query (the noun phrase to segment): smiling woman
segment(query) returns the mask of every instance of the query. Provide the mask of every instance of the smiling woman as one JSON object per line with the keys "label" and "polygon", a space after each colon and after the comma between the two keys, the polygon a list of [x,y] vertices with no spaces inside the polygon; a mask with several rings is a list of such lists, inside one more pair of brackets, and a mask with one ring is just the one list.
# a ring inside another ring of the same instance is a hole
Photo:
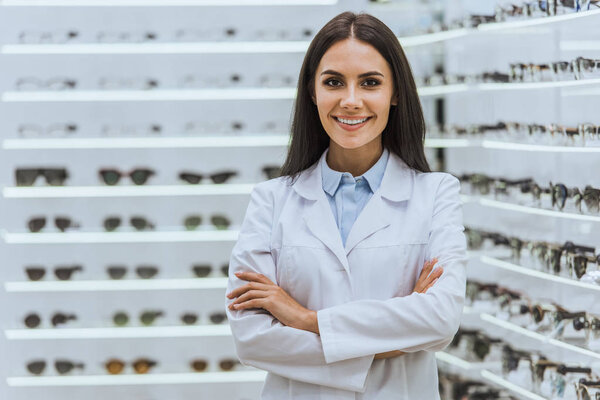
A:
{"label": "smiling woman", "polygon": [[292,139],[281,177],[255,185],[230,261],[226,308],[240,362],[268,371],[261,399],[439,400],[435,352],[448,345],[457,331],[464,301],[466,250],[458,179],[446,173],[430,172],[423,146],[425,128],[422,111],[410,67],[394,33],[374,16],[346,12],[335,17],[323,27],[310,44],[300,74],[292,127]]}

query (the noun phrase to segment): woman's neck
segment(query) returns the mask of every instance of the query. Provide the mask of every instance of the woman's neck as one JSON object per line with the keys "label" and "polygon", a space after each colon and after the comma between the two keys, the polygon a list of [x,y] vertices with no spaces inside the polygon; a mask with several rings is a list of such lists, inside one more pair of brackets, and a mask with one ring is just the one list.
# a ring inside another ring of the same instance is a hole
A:
{"label": "woman's neck", "polygon": [[339,146],[332,141],[330,141],[329,151],[326,157],[326,162],[331,169],[341,172],[348,172],[355,176],[363,175],[367,171],[379,160],[383,152],[383,148],[380,141],[376,141],[372,144],[368,144],[356,149],[346,149]]}

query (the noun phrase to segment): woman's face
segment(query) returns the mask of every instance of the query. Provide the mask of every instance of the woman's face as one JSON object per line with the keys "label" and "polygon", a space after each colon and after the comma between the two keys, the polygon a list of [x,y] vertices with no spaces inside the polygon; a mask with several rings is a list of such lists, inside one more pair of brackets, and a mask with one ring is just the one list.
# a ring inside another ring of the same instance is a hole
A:
{"label": "woman's face", "polygon": [[[391,105],[397,105],[397,98],[393,98],[394,92],[394,84],[391,69],[387,62],[376,49],[369,44],[355,39],[346,39],[336,43],[328,49],[320,61],[315,78],[315,95],[312,100],[317,106],[321,122],[330,139],[337,145],[345,149],[357,149],[378,139],[387,124]],[[362,121],[367,118],[365,122],[351,124],[357,121]]]}

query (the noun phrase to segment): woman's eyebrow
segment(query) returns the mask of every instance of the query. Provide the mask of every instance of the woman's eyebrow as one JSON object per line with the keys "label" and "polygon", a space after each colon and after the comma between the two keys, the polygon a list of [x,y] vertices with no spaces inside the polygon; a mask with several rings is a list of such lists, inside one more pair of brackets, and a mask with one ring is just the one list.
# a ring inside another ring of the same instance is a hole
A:
{"label": "woman's eyebrow", "polygon": [[[368,71],[357,76],[361,78],[368,76],[378,75],[383,77],[385,76],[381,73],[377,71]],[[340,77],[341,77],[345,76],[339,72],[332,70],[326,70],[321,73],[321,75],[326,75],[324,74],[332,75]]]}

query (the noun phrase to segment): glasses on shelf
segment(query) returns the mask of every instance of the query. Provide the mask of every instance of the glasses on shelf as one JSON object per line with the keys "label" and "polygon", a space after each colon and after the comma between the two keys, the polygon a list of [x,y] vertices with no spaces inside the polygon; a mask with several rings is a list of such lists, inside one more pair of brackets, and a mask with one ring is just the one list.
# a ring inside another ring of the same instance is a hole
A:
{"label": "glasses on shelf", "polygon": [[144,78],[112,77],[101,77],[98,81],[98,87],[102,90],[151,90],[156,89],[160,86],[160,82],[154,78]]}
{"label": "glasses on shelf", "polygon": [[[154,230],[155,226],[144,217],[140,216],[132,216],[129,220],[131,226],[137,231],[141,231]],[[121,226],[121,217],[117,216],[109,216],[104,219],[103,224],[104,229],[108,232],[112,232]]]}
{"label": "glasses on shelf", "polygon": [[[211,274],[211,273],[213,269],[211,265],[207,264],[196,264],[191,266],[191,268],[194,275],[199,278],[202,278],[206,277]],[[221,272],[224,276],[228,276],[229,264],[225,264],[220,267]]]}
{"label": "glasses on shelf", "polygon": [[[145,358],[141,358],[134,360],[131,364],[134,372],[138,374],[144,374],[149,372],[153,368],[159,364],[156,361]],[[119,359],[114,358],[110,359],[104,364],[105,368],[109,374],[121,374],[125,370],[126,364],[125,362]]]}
{"label": "glasses on shelf", "polygon": [[62,44],[74,41],[79,37],[79,32],[76,30],[58,30],[54,31],[23,31],[19,33],[18,42],[22,44]]}
{"label": "glasses on shelf", "polygon": [[[153,325],[157,318],[165,316],[162,311],[156,311],[152,310],[140,313],[139,318],[140,323],[145,326]],[[126,312],[120,311],[114,314],[112,319],[114,324],[118,326],[125,326],[129,323],[130,319],[129,315]]]}
{"label": "glasses on shelf", "polygon": [[16,90],[21,91],[35,91],[42,90],[57,91],[72,90],[77,87],[77,81],[73,79],[64,77],[57,77],[46,79],[46,80],[34,77],[25,77],[17,80],[15,86]]}
{"label": "glasses on shelf", "polygon": [[[71,220],[69,217],[64,217],[60,216],[54,218],[54,223],[56,227],[59,231],[64,232],[68,229],[80,228],[80,225]],[[36,216],[38,217],[33,217],[28,220],[27,226],[31,233],[35,233],[40,232],[46,225],[46,216]]]}
{"label": "glasses on shelf", "polygon": [[261,171],[267,178],[268,179],[274,179],[280,176],[281,171],[281,167],[276,165],[269,165],[262,167]]}
{"label": "glasses on shelf", "polygon": [[[63,281],[71,279],[72,275],[76,272],[82,272],[84,268],[80,265],[74,265],[70,266],[58,266],[54,268],[54,274],[57,279]],[[25,272],[29,280],[34,281],[38,281],[44,278],[46,272],[46,268],[39,266],[29,266],[25,268]]]}
{"label": "glasses on shelf", "polygon": [[[53,327],[67,323],[68,321],[72,321],[77,320],[77,316],[73,314],[67,314],[58,312],[52,315],[50,322]],[[31,314],[26,315],[23,321],[26,327],[31,329],[39,327],[41,323],[41,318],[38,314],[34,313],[29,313]]]}
{"label": "glasses on shelf", "polygon": [[[84,363],[78,363],[63,359],[57,359],[54,363],[55,370],[61,375],[67,374],[71,372],[75,369],[84,370]],[[26,367],[29,372],[34,375],[39,375],[43,374],[46,368],[47,364],[45,360],[35,360],[26,364]]]}
{"label": "glasses on shelf", "polygon": [[152,124],[138,124],[116,125],[106,124],[101,126],[101,135],[110,137],[129,136],[154,136],[162,134],[163,129],[162,125],[154,123]]}
{"label": "glasses on shelf", "polygon": [[[156,266],[146,265],[140,265],[134,269],[137,276],[142,279],[150,279],[154,277],[158,274],[159,270]],[[111,279],[116,280],[123,279],[127,273],[127,267],[122,265],[111,265],[106,268],[106,271],[110,278]]]}
{"label": "glasses on shelf", "polygon": [[138,43],[153,42],[157,40],[158,36],[157,32],[149,31],[101,31],[97,33],[96,38],[97,42],[102,43]]}
{"label": "glasses on shelf", "polygon": [[113,168],[104,168],[99,170],[99,176],[104,183],[108,185],[115,185],[119,182],[122,177],[129,177],[135,185],[142,185],[146,183],[150,177],[156,174],[155,171],[149,168],[136,168],[132,170],[127,172],[123,172]]}
{"label": "glasses on shelf", "polygon": [[[216,229],[220,230],[224,230],[228,229],[231,224],[231,222],[228,218],[223,215],[214,215],[210,217],[211,223]],[[183,224],[187,230],[195,230],[199,228],[202,222],[202,215],[189,215],[184,218]]]}
{"label": "glasses on shelf", "polygon": [[38,177],[43,177],[48,185],[55,186],[63,186],[69,175],[65,168],[17,168],[15,171],[16,186],[33,186]]}
{"label": "glasses on shelf", "polygon": [[220,184],[225,183],[232,178],[238,175],[238,171],[231,171],[227,170],[229,171],[224,171],[215,173],[208,175],[187,171],[183,171],[178,174],[179,179],[190,184],[199,184],[205,177],[210,179],[214,184]]}
{"label": "glasses on shelf", "polygon": [[78,131],[78,125],[74,123],[54,123],[47,126],[32,124],[22,124],[18,126],[17,130],[19,137],[34,137],[38,138],[43,137],[65,137],[73,134]]}

